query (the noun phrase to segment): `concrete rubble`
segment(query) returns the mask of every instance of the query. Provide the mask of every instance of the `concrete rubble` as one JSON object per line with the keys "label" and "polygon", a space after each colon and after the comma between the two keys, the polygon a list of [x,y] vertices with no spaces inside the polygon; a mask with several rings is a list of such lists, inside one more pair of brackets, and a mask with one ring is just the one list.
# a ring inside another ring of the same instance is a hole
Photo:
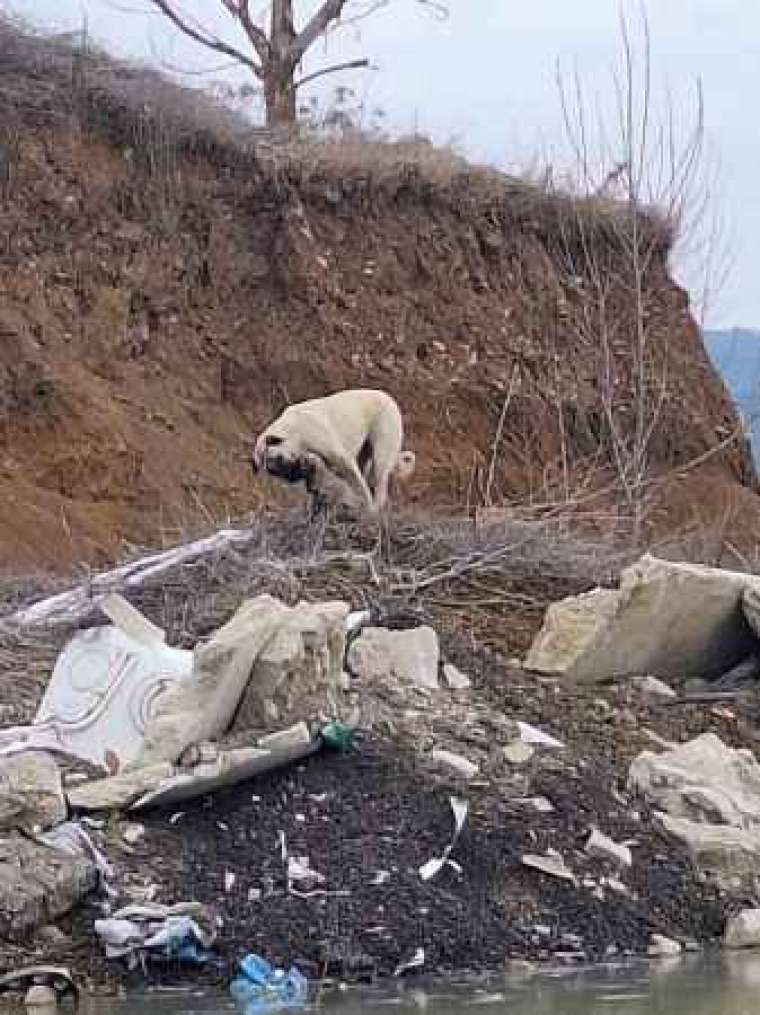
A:
{"label": "concrete rubble", "polygon": [[621,573],[619,589],[598,589],[554,603],[548,608],[543,625],[525,658],[525,668],[582,682],[597,682],[613,678],[634,677],[649,674],[659,678],[717,677],[747,656],[755,644],[753,633],[746,619],[743,604],[760,593],[760,577],[691,564],[670,562],[647,555]]}
{"label": "concrete rubble", "polygon": [[[476,694],[489,674],[464,651],[443,660],[437,632],[429,626],[393,629],[370,625],[373,613],[339,601],[286,603],[266,593],[244,600],[227,622],[187,650],[168,646],[165,633],[119,594],[103,590],[96,605],[110,623],[75,633],[60,653],[33,726],[6,729],[0,737],[0,937],[13,940],[48,924],[95,892],[122,906],[95,924],[106,956],[137,964],[178,934],[190,952],[205,953],[217,931],[212,909],[174,901],[193,897],[181,888],[164,906],[154,900],[169,869],[158,864],[154,883],[121,881],[125,859],[150,854],[157,836],[196,828],[212,795],[238,787],[237,806],[259,806],[247,780],[290,766],[266,835],[260,810],[231,832],[224,812],[197,846],[204,851],[209,835],[228,835],[236,857],[255,847],[266,871],[257,882],[231,853],[199,855],[197,871],[209,865],[223,905],[311,903],[312,896],[349,898],[360,889],[344,887],[320,836],[333,834],[344,769],[335,785],[295,794],[302,761],[320,751],[350,751],[378,731],[406,749],[427,800],[448,800],[454,815],[454,835],[442,851],[438,814],[436,840],[420,838],[420,855],[364,860],[374,843],[361,845],[360,883],[380,898],[401,888],[411,873],[431,891],[447,893],[477,874],[462,857],[480,856],[505,822],[508,828],[499,857],[518,893],[539,901],[533,928],[515,930],[515,942],[529,942],[540,953],[588,958],[583,921],[554,929],[557,912],[578,914],[584,905],[622,907],[640,917],[638,951],[655,958],[681,954],[678,918],[671,937],[655,933],[641,894],[663,844],[652,844],[658,830],[673,842],[683,882],[693,874],[679,846],[726,896],[760,878],[760,767],[751,750],[732,748],[710,731],[679,744],[676,724],[649,729],[661,713],[677,717],[675,692],[664,680],[717,676],[757,651],[760,579],[646,557],[622,573],[619,590],[599,589],[551,606],[522,668],[510,671],[519,688],[493,683],[491,696]],[[565,677],[581,683],[628,677],[622,696],[597,687],[580,724],[564,723]],[[610,743],[635,737],[639,751],[630,764],[626,786],[613,785],[606,757],[594,753],[594,736],[608,727]],[[723,938],[727,948],[751,947],[760,942],[758,910],[746,910],[727,921]],[[61,597],[48,608],[51,619],[85,609],[82,599]],[[339,823],[370,820],[388,840],[394,816],[376,820],[372,808],[360,818],[342,814]],[[48,613],[26,609],[13,616],[34,625]],[[678,898],[671,881],[673,862],[663,876],[667,900]],[[115,824],[97,812],[122,812]]]}

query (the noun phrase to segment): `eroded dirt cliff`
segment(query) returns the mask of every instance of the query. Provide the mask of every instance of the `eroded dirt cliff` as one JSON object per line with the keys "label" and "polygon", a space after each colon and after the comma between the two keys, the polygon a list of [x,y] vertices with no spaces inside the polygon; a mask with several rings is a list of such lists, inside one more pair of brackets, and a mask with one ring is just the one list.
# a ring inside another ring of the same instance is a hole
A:
{"label": "eroded dirt cliff", "polygon": [[[619,525],[630,508],[631,487],[647,498],[646,523],[658,531],[716,521],[760,532],[753,474],[733,408],[702,347],[686,299],[668,275],[669,230],[653,216],[639,218],[641,300],[633,297],[630,216],[614,203],[569,200],[421,145],[303,144],[289,147],[250,143],[233,120],[157,77],[69,49],[66,43],[28,38],[5,23],[0,32],[0,110],[2,117],[0,220],[0,565],[16,569],[110,560],[131,544],[175,540],[193,528],[291,499],[272,483],[254,482],[247,463],[247,441],[284,403],[347,386],[378,386],[392,392],[404,410],[419,469],[402,502],[459,513],[484,504],[570,502]],[[654,492],[650,479],[672,476]]]}

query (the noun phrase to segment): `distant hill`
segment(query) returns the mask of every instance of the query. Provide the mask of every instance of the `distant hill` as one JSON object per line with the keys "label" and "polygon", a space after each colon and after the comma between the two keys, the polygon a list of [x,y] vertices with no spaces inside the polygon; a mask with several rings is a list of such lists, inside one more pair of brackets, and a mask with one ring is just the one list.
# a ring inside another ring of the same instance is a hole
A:
{"label": "distant hill", "polygon": [[704,332],[705,345],[711,359],[723,378],[738,407],[748,422],[751,430],[753,450],[756,463],[760,464],[760,330],[734,328],[725,330],[709,330]]}

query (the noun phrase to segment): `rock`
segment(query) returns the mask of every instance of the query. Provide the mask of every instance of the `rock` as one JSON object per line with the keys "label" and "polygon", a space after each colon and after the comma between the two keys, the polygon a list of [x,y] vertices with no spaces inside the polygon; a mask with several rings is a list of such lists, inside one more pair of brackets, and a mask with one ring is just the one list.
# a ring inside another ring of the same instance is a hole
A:
{"label": "rock", "polygon": [[174,773],[174,766],[165,762],[149,765],[111,777],[94,781],[75,787],[68,791],[69,805],[76,810],[114,810],[127,806],[149,791],[157,789],[161,783],[170,778]]}
{"label": "rock", "polygon": [[438,749],[434,749],[431,753],[431,759],[438,764],[447,767],[466,779],[474,778],[478,773],[479,769],[478,765],[471,762],[462,756],[446,750]]}
{"label": "rock", "polygon": [[503,747],[503,755],[508,764],[519,765],[527,763],[535,755],[535,747],[521,740],[518,740]]}
{"label": "rock", "polygon": [[760,827],[760,766],[750,750],[737,750],[727,747],[714,733],[705,733],[686,743],[663,753],[643,752],[634,759],[629,770],[628,786],[672,816],[744,828]]}
{"label": "rock", "polygon": [[731,949],[753,948],[760,947],[760,909],[756,908],[742,910],[736,915],[729,918],[726,924],[723,941],[725,947]]}
{"label": "rock", "polygon": [[667,684],[655,677],[647,675],[648,676],[637,677],[633,679],[632,683],[636,690],[645,697],[651,699],[671,699],[676,697],[676,692]]}
{"label": "rock", "polygon": [[607,860],[620,867],[630,867],[632,863],[631,851],[627,846],[617,843],[599,831],[594,828],[585,845],[585,852],[591,856]]}
{"label": "rock", "polygon": [[450,662],[443,665],[443,677],[448,687],[453,690],[465,690],[471,687],[471,680]]}
{"label": "rock", "polygon": [[682,953],[682,947],[680,943],[663,935],[652,933],[647,951],[648,957],[662,957],[678,955]]}
{"label": "rock", "polygon": [[743,599],[754,601],[747,589],[760,596],[760,581],[757,577],[693,564],[669,562],[647,555],[622,572],[619,590],[598,589],[554,603],[548,608],[542,628],[534,641],[524,662],[527,669],[588,682],[647,673],[662,678],[715,677],[743,658],[755,647],[752,633],[742,611]]}
{"label": "rock", "polygon": [[15,940],[23,937],[39,926],[46,925],[75,906],[98,885],[98,870],[89,859],[72,856],[33,841],[14,831],[0,839],[0,937]]}
{"label": "rock", "polygon": [[351,671],[359,677],[371,683],[381,683],[390,679],[402,684],[413,685],[433,690],[438,688],[439,644],[436,632],[427,625],[400,631],[368,626],[351,645],[348,652],[347,663]]}
{"label": "rock", "polygon": [[728,825],[701,823],[656,812],[655,819],[664,832],[686,846],[696,867],[711,874],[720,885],[731,889],[736,877],[760,875],[760,836],[755,832]]}
{"label": "rock", "polygon": [[24,1000],[24,1004],[28,1007],[55,1007],[57,1004],[57,996],[55,990],[51,987],[44,985],[38,984],[30,987],[27,991]]}
{"label": "rock", "polygon": [[189,745],[215,738],[227,730],[234,719],[234,729],[271,728],[298,721],[311,711],[326,711],[338,689],[343,662],[349,605],[343,602],[301,603],[292,608],[266,594],[244,602],[233,618],[195,651],[192,677],[179,686],[171,686],[156,698],[153,713],[146,724],[144,745],[138,761],[142,764],[177,760]]}
{"label": "rock", "polygon": [[0,829],[20,828],[30,832],[34,829],[46,830],[65,820],[67,813],[66,803],[63,792],[61,775],[53,756],[42,752],[25,752],[0,759]]}
{"label": "rock", "polygon": [[36,939],[43,942],[47,945],[53,947],[60,946],[70,941],[68,936],[54,924],[49,924],[36,931]]}
{"label": "rock", "polygon": [[742,597],[742,609],[744,617],[757,638],[760,639],[760,588],[754,584],[750,584],[745,587]]}

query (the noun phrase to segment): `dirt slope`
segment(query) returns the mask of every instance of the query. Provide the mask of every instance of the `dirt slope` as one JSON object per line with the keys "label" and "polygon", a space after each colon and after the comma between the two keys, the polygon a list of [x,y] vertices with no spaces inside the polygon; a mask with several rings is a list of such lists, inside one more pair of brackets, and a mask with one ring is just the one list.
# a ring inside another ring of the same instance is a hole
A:
{"label": "dirt slope", "polygon": [[[616,206],[568,201],[421,146],[303,145],[290,149],[246,146],[236,123],[157,77],[67,49],[65,43],[28,38],[7,24],[0,25],[0,236],[0,497],[0,565],[15,569],[109,560],[131,543],[174,540],[195,527],[293,498],[268,483],[254,483],[246,462],[246,440],[287,402],[352,385],[385,387],[401,401],[420,468],[404,499],[412,504],[459,511],[490,501],[578,499],[619,481],[619,452],[634,440],[635,400],[644,378],[653,431],[645,459],[651,475],[707,457],[709,478],[689,472],[690,495],[669,515],[669,493],[651,518],[659,529],[690,524],[697,502],[700,522],[740,510],[742,530],[760,530],[752,470],[744,447],[728,438],[738,427],[734,411],[706,356],[683,294],[668,278],[668,232],[653,218],[640,222],[649,255],[641,314],[647,329],[646,364],[639,372],[628,266],[629,224]],[[578,255],[590,247],[610,282],[605,297],[613,323],[602,349],[589,322],[591,264]],[[613,427],[605,399],[611,392],[615,402]],[[618,509],[619,497],[610,496],[604,510]]]}

